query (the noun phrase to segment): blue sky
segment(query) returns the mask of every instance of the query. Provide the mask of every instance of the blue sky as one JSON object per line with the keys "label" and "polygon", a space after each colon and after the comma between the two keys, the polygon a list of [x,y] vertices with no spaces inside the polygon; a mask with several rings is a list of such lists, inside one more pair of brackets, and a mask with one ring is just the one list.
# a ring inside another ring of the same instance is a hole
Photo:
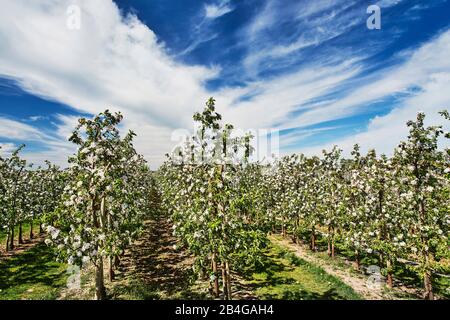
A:
{"label": "blue sky", "polygon": [[[47,159],[63,165],[74,148],[66,141],[79,116],[91,116],[108,108],[125,114],[123,129],[133,129],[138,135],[136,146],[155,168],[174,144],[172,133],[178,128],[192,129],[192,113],[200,110],[209,96],[216,97],[218,110],[227,121],[242,129],[276,128],[280,130],[281,153],[301,152],[318,155],[322,149],[338,144],[347,154],[356,141],[366,150],[372,147],[388,155],[395,145],[408,134],[404,123],[420,111],[425,111],[431,124],[442,122],[437,112],[450,106],[450,1],[383,0],[379,1],[323,0],[308,1],[268,0],[194,0],[115,0],[43,0],[30,2],[25,0],[0,0],[2,8],[0,15],[0,144],[5,153],[24,142],[27,146],[23,155],[32,162],[40,163]],[[381,8],[381,30],[370,30],[366,27],[367,7],[374,4]],[[81,10],[79,31],[67,28],[67,8],[75,3]]]}

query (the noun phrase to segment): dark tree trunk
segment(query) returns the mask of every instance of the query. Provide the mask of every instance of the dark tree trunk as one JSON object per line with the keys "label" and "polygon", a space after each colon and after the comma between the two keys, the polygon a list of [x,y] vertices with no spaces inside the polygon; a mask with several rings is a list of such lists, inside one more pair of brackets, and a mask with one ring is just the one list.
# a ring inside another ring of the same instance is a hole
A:
{"label": "dark tree trunk", "polygon": [[34,236],[33,231],[33,220],[31,220],[30,223],[30,228],[29,239],[32,240]]}
{"label": "dark tree trunk", "polygon": [[119,267],[120,263],[120,259],[118,255],[115,255],[114,260],[114,267],[117,269]]}
{"label": "dark tree trunk", "polygon": [[7,252],[9,251],[10,239],[10,233],[11,232],[7,231],[7,236],[5,246],[5,251]]}
{"label": "dark tree trunk", "polygon": [[224,262],[223,262],[221,267],[222,275],[222,284],[223,290],[222,288],[223,294],[223,300],[228,300],[228,295],[227,280],[226,267]]}
{"label": "dark tree trunk", "polygon": [[113,257],[109,257],[109,279],[111,283],[115,278],[115,274],[113,264]]}
{"label": "dark tree trunk", "polygon": [[327,252],[328,256],[331,256],[331,240],[328,236],[327,243]]}
{"label": "dark tree trunk", "polygon": [[10,249],[13,250],[14,248],[14,225],[11,229],[10,245]]}
{"label": "dark tree trunk", "polygon": [[316,251],[316,239],[315,230],[313,230],[311,234],[311,242],[310,247],[312,251]]}
{"label": "dark tree trunk", "polygon": [[213,253],[212,258],[212,269],[215,279],[214,277],[213,289],[213,293],[216,298],[219,297],[219,281],[217,271],[217,264],[216,257],[215,253]]}
{"label": "dark tree trunk", "polygon": [[328,237],[327,250],[328,256],[334,258],[335,256],[334,238],[334,231],[332,227],[328,227]]}
{"label": "dark tree trunk", "polygon": [[359,252],[357,249],[355,252],[355,262],[356,270],[358,270],[359,271],[361,266],[360,265],[360,257]]}
{"label": "dark tree trunk", "polygon": [[19,226],[18,242],[18,244],[23,244],[23,232],[22,223],[20,223]]}
{"label": "dark tree trunk", "polygon": [[386,260],[387,273],[386,282],[387,286],[390,288],[394,287],[393,286],[393,281],[392,268],[392,264],[390,259],[389,256]]}
{"label": "dark tree trunk", "polygon": [[432,276],[430,272],[426,272],[424,276],[424,290],[425,288],[424,295],[424,299],[429,300],[434,300],[434,295],[432,287]]}
{"label": "dark tree trunk", "polygon": [[295,243],[299,243],[298,231],[299,229],[299,219],[300,218],[296,217],[295,224],[294,233],[293,242]]}
{"label": "dark tree trunk", "polygon": [[393,288],[393,276],[391,272],[388,272],[387,275],[387,279],[386,281],[387,287],[392,288]]}
{"label": "dark tree trunk", "polygon": [[104,284],[103,262],[102,258],[101,257],[96,265],[95,282],[96,286],[95,299],[98,300],[105,300],[106,298],[106,292]]}
{"label": "dark tree trunk", "polygon": [[334,236],[331,241],[331,257],[334,258],[335,258],[335,243]]}
{"label": "dark tree trunk", "polygon": [[232,299],[231,282],[231,277],[229,265],[228,260],[226,263],[227,285],[228,292],[227,290],[228,297],[228,300],[230,300]]}

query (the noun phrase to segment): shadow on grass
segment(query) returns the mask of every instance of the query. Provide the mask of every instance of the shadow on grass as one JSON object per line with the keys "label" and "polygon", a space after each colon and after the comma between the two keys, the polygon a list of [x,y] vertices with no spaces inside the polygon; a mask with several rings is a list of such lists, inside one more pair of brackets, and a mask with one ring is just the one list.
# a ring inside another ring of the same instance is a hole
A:
{"label": "shadow on grass", "polygon": [[354,299],[360,299],[360,297],[349,287],[336,278],[326,273],[322,269],[307,262],[299,258],[293,253],[276,246],[271,246],[264,252],[265,256],[264,261],[260,266],[247,269],[243,274],[245,274],[245,285],[246,289],[255,292],[259,299],[311,300],[331,300]]}
{"label": "shadow on grass", "polygon": [[0,299],[30,299],[37,298],[52,299],[56,297],[57,289],[64,286],[67,278],[65,265],[60,263],[56,262],[52,249],[41,243],[26,251],[0,262]]}

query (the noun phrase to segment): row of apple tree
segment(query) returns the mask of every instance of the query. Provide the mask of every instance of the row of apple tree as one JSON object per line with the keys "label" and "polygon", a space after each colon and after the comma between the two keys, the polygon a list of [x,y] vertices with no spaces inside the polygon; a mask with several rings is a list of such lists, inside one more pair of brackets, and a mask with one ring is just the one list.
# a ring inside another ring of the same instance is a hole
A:
{"label": "row of apple tree", "polygon": [[[342,157],[341,150],[335,147],[330,152],[324,151],[322,157],[308,157],[296,154],[284,157],[263,173],[265,184],[265,193],[269,200],[266,207],[265,223],[273,227],[279,227],[284,235],[289,233],[295,241],[307,238],[311,250],[317,250],[316,240],[319,236],[326,241],[328,255],[334,258],[336,241],[346,250],[351,252],[359,270],[362,255],[376,257],[389,287],[393,287],[393,271],[399,263],[409,262],[423,281],[425,299],[433,299],[433,273],[438,272],[449,263],[450,192],[450,151],[439,147],[440,137],[449,139],[449,135],[439,126],[424,126],[425,114],[419,113],[416,120],[407,122],[409,133],[407,141],[401,142],[390,157],[376,154],[376,150],[370,150],[366,155],[361,154],[359,145],[355,145],[350,158]],[[443,117],[449,118],[447,112],[441,112]]]}
{"label": "row of apple tree", "polygon": [[79,266],[93,266],[90,270],[95,270],[96,299],[105,299],[104,262],[108,261],[109,279],[114,280],[114,272],[126,247],[136,239],[142,230],[144,219],[157,209],[157,195],[153,175],[142,156],[137,153],[133,145],[134,132],[130,132],[122,138],[117,127],[123,118],[120,113],[112,114],[108,110],[90,119],[81,118],[69,140],[77,146],[77,152],[68,159],[69,167],[63,170],[51,165],[46,169],[38,168],[34,170],[26,166],[25,160],[20,159],[18,149],[8,158],[1,159],[1,183],[0,214],[1,224],[8,234],[8,249],[13,248],[14,226],[38,220],[43,226],[47,236],[44,243],[55,248],[60,261]]}
{"label": "row of apple tree", "polygon": [[[239,136],[233,133],[233,126],[220,124],[221,117],[215,110],[214,100],[210,98],[203,113],[195,113],[196,131],[171,153],[159,172],[163,206],[172,216],[174,233],[196,257],[196,269],[201,276],[210,278],[212,293],[217,297],[221,291],[224,298],[231,298],[231,273],[247,265],[263,260],[262,252],[267,243],[267,233],[280,228],[284,235],[290,234],[296,242],[307,239],[312,250],[318,250],[317,239],[325,239],[328,255],[335,257],[337,242],[351,252],[359,269],[361,256],[376,255],[389,287],[393,285],[393,270],[400,261],[414,261],[414,269],[423,280],[425,298],[433,300],[433,273],[449,261],[450,189],[450,150],[438,148],[440,136],[449,137],[440,126],[424,126],[425,114],[419,113],[416,120],[406,123],[410,131],[407,141],[400,143],[391,157],[379,155],[372,149],[364,156],[356,144],[350,158],[344,158],[337,147],[323,153],[322,157],[294,154],[269,164],[251,163],[248,159],[252,152],[250,135]],[[442,112],[442,116],[449,119],[448,112]]]}

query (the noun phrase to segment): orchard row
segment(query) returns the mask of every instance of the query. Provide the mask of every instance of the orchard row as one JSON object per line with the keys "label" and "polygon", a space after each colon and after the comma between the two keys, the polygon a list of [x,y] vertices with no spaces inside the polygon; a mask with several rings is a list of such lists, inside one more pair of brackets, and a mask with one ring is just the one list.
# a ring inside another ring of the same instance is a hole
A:
{"label": "orchard row", "polygon": [[[96,282],[96,299],[106,298],[103,265],[107,261],[111,280],[125,248],[133,243],[142,230],[144,220],[161,208],[172,222],[174,233],[183,247],[196,257],[194,267],[197,275],[210,281],[212,296],[232,299],[233,272],[243,272],[245,267],[262,263],[269,233],[280,229],[284,236],[290,235],[296,242],[307,241],[314,252],[319,249],[318,242],[325,240],[329,257],[335,257],[337,244],[351,253],[359,269],[361,257],[374,256],[382,268],[388,286],[393,286],[393,269],[405,260],[414,262],[414,270],[423,280],[424,298],[433,299],[433,273],[449,265],[450,187],[450,150],[438,148],[438,140],[450,138],[439,126],[425,127],[424,114],[419,113],[416,120],[407,123],[410,131],[407,141],[401,142],[390,157],[376,154],[373,150],[364,155],[356,144],[350,159],[342,157],[341,150],[336,147],[319,157],[309,157],[299,154],[284,157],[272,163],[253,163],[249,161],[252,152],[251,135],[237,136],[230,124],[222,125],[220,116],[215,110],[215,102],[211,97],[203,112],[194,114],[197,131],[172,153],[156,173],[150,171],[144,159],[133,147],[133,131],[122,138],[117,128],[123,116],[105,111],[91,120],[82,118],[69,140],[78,146],[77,152],[69,158],[69,168],[62,170],[48,163],[46,168],[32,168],[19,156],[20,148],[7,158],[0,158],[0,226],[7,235],[5,249],[13,249],[16,226],[19,231],[19,243],[23,241],[22,224],[31,224],[30,238],[33,237],[33,223],[44,226],[47,233],[46,243],[55,247],[60,260],[70,264],[94,266]],[[442,111],[442,116],[448,120],[449,114]]]}
{"label": "orchard row", "polygon": [[[361,256],[376,256],[389,287],[393,287],[393,270],[400,261],[410,261],[423,282],[425,299],[433,299],[433,274],[449,264],[450,188],[450,151],[438,149],[438,139],[450,137],[439,126],[425,127],[424,122],[425,115],[419,112],[416,121],[407,122],[410,132],[407,141],[401,142],[390,157],[378,154],[373,150],[362,156],[359,146],[355,144],[351,159],[345,159],[337,147],[319,157],[309,157],[299,154],[289,155],[269,164],[249,163],[251,136],[234,137],[231,124],[222,127],[220,115],[215,112],[214,100],[210,99],[203,113],[193,116],[198,123],[198,131],[172,154],[160,170],[160,185],[165,210],[171,214],[174,222],[174,232],[197,258],[196,267],[199,274],[210,278],[212,292],[217,297],[221,291],[225,299],[231,298],[231,269],[238,271],[247,265],[257,263],[263,259],[262,252],[267,243],[267,234],[278,229],[285,235],[290,234],[295,242],[306,240],[312,250],[317,251],[317,238],[326,240],[328,255],[334,258],[336,243],[352,253],[359,269]],[[448,112],[442,112],[442,116],[448,120]]]}
{"label": "orchard row", "polygon": [[117,126],[122,119],[121,115],[105,111],[92,120],[82,119],[70,138],[78,147],[77,153],[69,158],[69,169],[61,170],[49,164],[47,169],[30,170],[25,161],[19,158],[19,149],[9,158],[1,159],[0,182],[1,195],[0,200],[0,220],[4,230],[8,234],[7,249],[12,249],[14,244],[14,230],[16,225],[20,226],[26,222],[38,221],[44,225],[47,235],[46,244],[54,246],[57,250],[59,260],[73,265],[84,266],[91,265],[95,268],[96,290],[96,299],[106,299],[104,281],[104,261],[109,260],[109,279],[114,280],[114,271],[124,251],[139,235],[144,218],[155,210],[155,185],[153,177],[142,156],[136,153],[132,143],[134,132],[129,132],[124,138],[120,137]]}

